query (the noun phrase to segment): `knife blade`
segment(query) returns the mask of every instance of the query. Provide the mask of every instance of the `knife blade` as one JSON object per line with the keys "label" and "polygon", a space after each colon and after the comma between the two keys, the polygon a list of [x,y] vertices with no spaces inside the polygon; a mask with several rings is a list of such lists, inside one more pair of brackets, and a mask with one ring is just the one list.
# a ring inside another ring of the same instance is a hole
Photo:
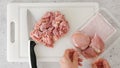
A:
{"label": "knife blade", "polygon": [[30,37],[30,33],[32,30],[34,26],[35,19],[34,18],[32,15],[32,14],[28,9],[27,12],[27,22],[28,36],[28,52],[29,50],[28,54],[29,53],[28,57],[29,55],[29,59],[30,63],[29,61],[30,65],[30,68],[37,68],[36,56],[35,53],[34,48],[36,44],[34,40],[33,42],[32,39]]}

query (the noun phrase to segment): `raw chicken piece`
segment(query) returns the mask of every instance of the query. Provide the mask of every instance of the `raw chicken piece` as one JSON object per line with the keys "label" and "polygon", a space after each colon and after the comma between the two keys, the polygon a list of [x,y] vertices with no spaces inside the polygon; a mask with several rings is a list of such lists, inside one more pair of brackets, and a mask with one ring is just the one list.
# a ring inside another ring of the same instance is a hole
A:
{"label": "raw chicken piece", "polygon": [[62,14],[58,11],[54,11],[56,12],[48,12],[38,21],[39,22],[35,24],[34,29],[35,30],[31,31],[30,35],[32,39],[38,42],[38,43],[42,43],[46,45],[48,47],[53,47],[54,42],[56,41],[68,32],[69,28],[69,25],[65,18],[63,14]]}
{"label": "raw chicken piece", "polygon": [[104,48],[104,43],[101,38],[97,35],[96,36],[96,33],[91,41],[90,45],[88,46],[92,47],[95,51],[95,52],[99,54],[103,52]]}
{"label": "raw chicken piece", "polygon": [[110,68],[110,66],[107,60],[102,58],[101,58],[96,61],[92,63],[92,68]]}
{"label": "raw chicken piece", "polygon": [[81,54],[86,58],[93,58],[98,56],[98,55],[94,50],[93,48],[89,47],[85,50],[81,51]]}
{"label": "raw chicken piece", "polygon": [[72,39],[75,46],[76,48],[77,46],[77,50],[79,48],[81,53],[84,57],[88,59],[88,58],[92,58],[96,57],[104,51],[104,43],[100,37],[96,34],[95,33],[93,37],[91,37],[91,40],[89,36],[79,31],[78,31],[76,32],[72,35]]}
{"label": "raw chicken piece", "polygon": [[37,40],[40,40],[41,36],[42,33],[36,29],[37,30],[33,30],[30,34],[30,35],[32,39],[38,41],[36,42],[40,42]]}
{"label": "raw chicken piece", "polygon": [[85,34],[78,31],[79,32],[75,32],[72,36],[72,39],[75,46],[76,47],[80,48],[82,50],[86,49],[89,45],[90,44],[90,40],[89,36],[88,36]]}

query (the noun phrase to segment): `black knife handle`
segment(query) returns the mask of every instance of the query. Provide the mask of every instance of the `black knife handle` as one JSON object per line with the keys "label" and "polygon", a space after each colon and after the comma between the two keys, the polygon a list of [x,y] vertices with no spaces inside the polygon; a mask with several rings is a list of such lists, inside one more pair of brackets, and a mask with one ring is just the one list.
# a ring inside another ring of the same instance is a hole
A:
{"label": "black knife handle", "polygon": [[34,48],[36,44],[34,41],[30,41],[30,55],[31,67],[33,68],[37,68],[36,56],[35,53]]}

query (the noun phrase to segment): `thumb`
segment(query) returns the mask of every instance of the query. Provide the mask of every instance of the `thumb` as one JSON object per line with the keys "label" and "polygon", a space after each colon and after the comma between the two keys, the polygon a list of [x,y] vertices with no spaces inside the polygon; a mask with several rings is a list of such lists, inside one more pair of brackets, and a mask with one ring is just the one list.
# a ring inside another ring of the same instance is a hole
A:
{"label": "thumb", "polygon": [[74,52],[73,57],[73,64],[76,64],[74,65],[78,64],[78,60],[79,56],[77,52]]}

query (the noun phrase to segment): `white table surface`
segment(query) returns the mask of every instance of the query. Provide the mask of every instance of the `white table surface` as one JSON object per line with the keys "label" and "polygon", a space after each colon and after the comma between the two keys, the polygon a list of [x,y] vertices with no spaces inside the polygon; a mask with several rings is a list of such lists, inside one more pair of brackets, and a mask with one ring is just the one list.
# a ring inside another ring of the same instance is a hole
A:
{"label": "white table surface", "polygon": [[[6,18],[6,7],[7,3],[11,1],[12,0],[0,0],[0,44],[1,42],[0,49],[0,68],[29,68],[29,64],[27,62],[25,63],[11,63],[7,62],[6,57],[7,46],[6,39],[7,35],[6,34],[6,30],[7,26],[6,28],[7,23]],[[116,20],[117,18],[119,22],[120,20],[120,0],[15,0],[17,3],[17,1],[22,2],[29,2],[27,1],[32,2],[30,1],[35,2],[37,1],[42,2],[72,2],[70,1],[75,2],[94,2],[92,1],[97,2],[101,5],[99,6],[101,6],[109,10],[116,18]],[[116,41],[114,45],[115,47],[110,50],[107,55],[105,55],[106,58],[107,56],[109,60],[112,67],[113,68],[120,68],[120,59],[119,61],[120,53],[120,37],[119,40]],[[38,68],[60,68],[60,67],[59,63],[38,63]]]}

